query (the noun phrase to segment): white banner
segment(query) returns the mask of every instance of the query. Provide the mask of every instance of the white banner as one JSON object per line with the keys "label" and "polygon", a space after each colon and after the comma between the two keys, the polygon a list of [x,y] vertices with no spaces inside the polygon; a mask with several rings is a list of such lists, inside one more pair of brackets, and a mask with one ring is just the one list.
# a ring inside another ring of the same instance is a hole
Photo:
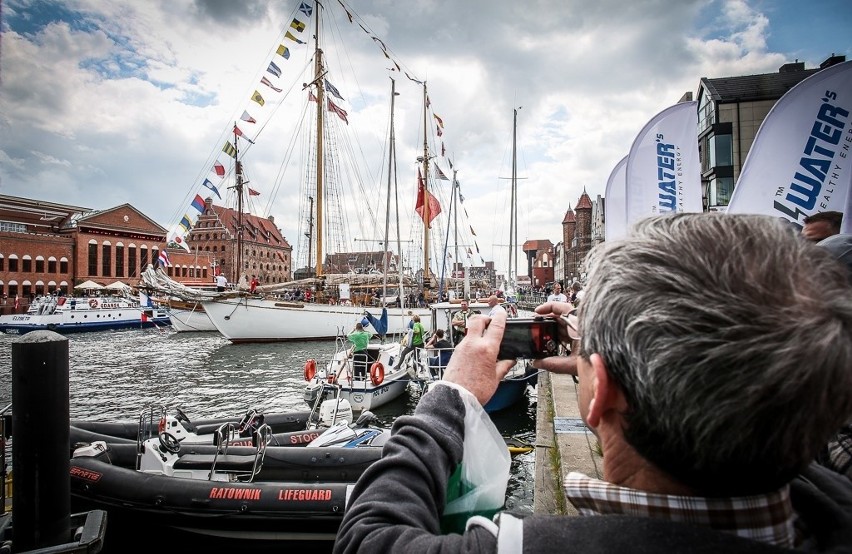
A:
{"label": "white banner", "polygon": [[627,156],[624,156],[615,166],[608,179],[605,191],[605,215],[604,219],[605,229],[605,241],[617,240],[627,235],[626,199],[626,168]]}
{"label": "white banner", "polygon": [[[850,161],[852,145],[852,126],[849,121],[852,110],[852,62],[844,62],[817,72],[790,89],[771,109],[759,129],[742,169],[728,207],[728,213],[746,213],[778,216],[801,226],[805,217],[823,211],[846,211],[847,197],[852,181],[852,165]],[[848,230],[849,220],[847,216],[843,226]]]}
{"label": "white banner", "polygon": [[697,101],[679,103],[660,112],[644,127],[632,144],[626,165],[626,222],[627,228],[645,217],[674,212],[702,212],[700,159],[698,155],[697,130],[698,124]]}

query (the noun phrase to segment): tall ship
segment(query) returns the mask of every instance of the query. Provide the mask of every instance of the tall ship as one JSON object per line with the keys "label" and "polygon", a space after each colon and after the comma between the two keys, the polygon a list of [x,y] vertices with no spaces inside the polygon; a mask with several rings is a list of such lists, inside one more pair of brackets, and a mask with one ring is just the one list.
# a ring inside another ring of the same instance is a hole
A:
{"label": "tall ship", "polygon": [[[437,277],[430,269],[430,225],[441,210],[437,200],[429,191],[429,180],[433,170],[431,165],[436,157],[429,145],[429,132],[434,130],[433,118],[441,120],[430,112],[426,83],[403,73],[420,88],[422,96],[422,152],[417,157],[417,194],[416,211],[423,225],[417,237],[422,243],[422,268],[410,270],[411,260],[402,260],[401,240],[395,239],[399,255],[391,255],[389,246],[395,244],[390,228],[391,206],[401,204],[392,194],[396,185],[394,141],[391,122],[387,161],[387,188],[382,195],[355,198],[353,192],[343,193],[343,189],[358,190],[352,183],[341,184],[352,173],[342,168],[353,148],[342,144],[349,131],[348,113],[338,105],[341,93],[332,83],[336,79],[334,71],[326,65],[326,51],[319,45],[324,37],[323,17],[333,7],[317,5],[296,15],[287,33],[292,40],[294,30],[303,30],[309,17],[314,29],[298,36],[313,39],[312,72],[299,81],[304,83],[301,98],[305,114],[301,121],[311,123],[300,130],[310,136],[303,143],[307,151],[305,167],[301,172],[303,213],[309,224],[305,233],[308,248],[307,269],[302,280],[260,286],[250,292],[244,289],[251,272],[242,261],[243,202],[258,193],[247,186],[243,154],[254,145],[235,124],[233,142],[227,150],[233,159],[232,184],[237,203],[237,245],[235,255],[237,290],[201,300],[204,311],[218,331],[233,343],[331,339],[350,329],[368,315],[387,309],[387,328],[383,334],[403,334],[415,314],[428,329],[432,315],[427,305],[429,291],[438,291]],[[382,235],[376,240],[383,248],[382,265],[369,272],[330,273],[324,267],[330,257],[327,246],[329,242],[341,253],[347,247],[334,237],[342,225],[333,219],[342,213],[347,202],[365,206],[358,210],[359,225],[376,212],[384,211],[384,233],[377,217],[366,227]],[[296,288],[312,291],[313,298],[293,297],[286,292]],[[380,39],[372,36],[388,58],[388,51]],[[392,87],[390,118],[392,123],[394,91]],[[410,294],[413,290],[416,301],[412,306]],[[282,44],[277,53],[290,50]]]}

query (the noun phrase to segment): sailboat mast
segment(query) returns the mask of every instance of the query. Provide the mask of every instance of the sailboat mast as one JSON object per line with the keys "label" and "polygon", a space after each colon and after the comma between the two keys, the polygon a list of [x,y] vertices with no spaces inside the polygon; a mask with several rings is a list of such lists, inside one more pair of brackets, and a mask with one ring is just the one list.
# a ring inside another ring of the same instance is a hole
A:
{"label": "sailboat mast", "polygon": [[237,227],[236,231],[237,235],[236,267],[235,268],[233,282],[240,283],[240,274],[242,269],[243,235],[243,179],[242,164],[239,158],[236,121],[234,127],[235,169],[235,173],[236,183],[235,188],[237,196]]}
{"label": "sailboat mast", "polygon": [[512,270],[513,266],[513,255],[515,272],[518,271],[516,254],[517,244],[517,218],[516,207],[517,201],[516,197],[517,185],[516,141],[517,127],[517,109],[513,109],[513,130],[512,163],[511,194],[509,241],[510,245],[509,256],[509,266],[508,277],[509,287],[513,288]]}
{"label": "sailboat mast", "polygon": [[312,276],[311,275],[312,252],[313,234],[313,207],[314,201],[313,197],[308,197],[309,202],[308,221],[308,231],[309,232],[305,233],[308,239],[308,250],[307,263],[308,277]]}
{"label": "sailboat mast", "polygon": [[315,81],[317,89],[316,139],[316,255],[315,265],[317,278],[323,275],[323,205],[324,201],[323,194],[324,190],[323,177],[323,118],[325,102],[322,76],[323,72],[322,51],[319,46],[320,23],[319,19],[320,9],[316,9],[315,28]]}
{"label": "sailboat mast", "polygon": [[[382,293],[383,305],[386,301],[387,291],[388,255],[390,251],[389,244],[390,205],[394,157],[394,150],[393,146],[395,141],[394,118],[395,92],[395,80],[391,78],[390,126],[389,139],[388,174],[388,183],[386,201],[386,211],[384,237],[383,266],[383,276]],[[403,291],[399,290],[398,294],[401,295]]]}
{"label": "sailboat mast", "polygon": [[454,255],[455,255],[454,264],[460,262],[458,246],[458,227],[457,218],[458,214],[457,207],[458,189],[459,185],[456,178],[457,170],[453,169],[453,204],[452,208],[454,217],[454,246],[455,250]]}
{"label": "sailboat mast", "polygon": [[428,123],[427,115],[428,107],[427,105],[428,101],[426,82],[424,80],[423,89],[423,107],[424,137],[422,162],[423,194],[423,214],[424,230],[423,255],[424,259],[423,276],[423,287],[425,288],[430,281],[429,264],[430,260],[429,247],[429,229],[430,213],[429,209],[428,172],[429,163],[428,160],[428,133],[427,135]]}

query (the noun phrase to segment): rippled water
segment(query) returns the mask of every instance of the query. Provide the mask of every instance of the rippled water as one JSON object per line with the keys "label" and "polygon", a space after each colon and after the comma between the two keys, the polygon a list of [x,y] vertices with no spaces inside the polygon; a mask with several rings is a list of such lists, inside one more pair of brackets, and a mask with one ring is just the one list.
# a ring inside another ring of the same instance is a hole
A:
{"label": "rippled water", "polygon": [[[70,417],[98,420],[136,420],[142,410],[152,406],[180,407],[191,418],[211,418],[241,414],[250,408],[262,408],[267,412],[309,409],[302,399],[304,362],[307,358],[328,359],[334,352],[334,341],[235,345],[215,333],[177,333],[172,330],[145,329],[95,332],[68,335],[70,355]],[[531,512],[534,486],[534,453],[514,457],[506,507]],[[504,436],[515,436],[531,443],[535,441],[535,394],[513,407],[491,416]],[[0,333],[0,405],[5,406],[11,402],[12,343],[17,337]],[[389,426],[398,415],[412,413],[419,398],[419,388],[412,382],[407,393],[393,402],[374,410],[382,425]]]}

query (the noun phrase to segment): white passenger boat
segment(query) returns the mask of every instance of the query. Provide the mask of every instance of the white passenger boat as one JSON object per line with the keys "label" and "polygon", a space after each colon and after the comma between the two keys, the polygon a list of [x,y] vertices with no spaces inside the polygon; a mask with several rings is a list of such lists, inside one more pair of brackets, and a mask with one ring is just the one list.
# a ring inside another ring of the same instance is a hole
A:
{"label": "white passenger boat", "polygon": [[0,331],[10,334],[22,334],[37,330],[50,330],[61,333],[66,333],[128,328],[143,328],[171,324],[166,310],[158,306],[150,307],[141,305],[137,299],[121,296],[79,297],[58,297],[46,296],[33,302],[25,314],[12,314],[0,316]]}

